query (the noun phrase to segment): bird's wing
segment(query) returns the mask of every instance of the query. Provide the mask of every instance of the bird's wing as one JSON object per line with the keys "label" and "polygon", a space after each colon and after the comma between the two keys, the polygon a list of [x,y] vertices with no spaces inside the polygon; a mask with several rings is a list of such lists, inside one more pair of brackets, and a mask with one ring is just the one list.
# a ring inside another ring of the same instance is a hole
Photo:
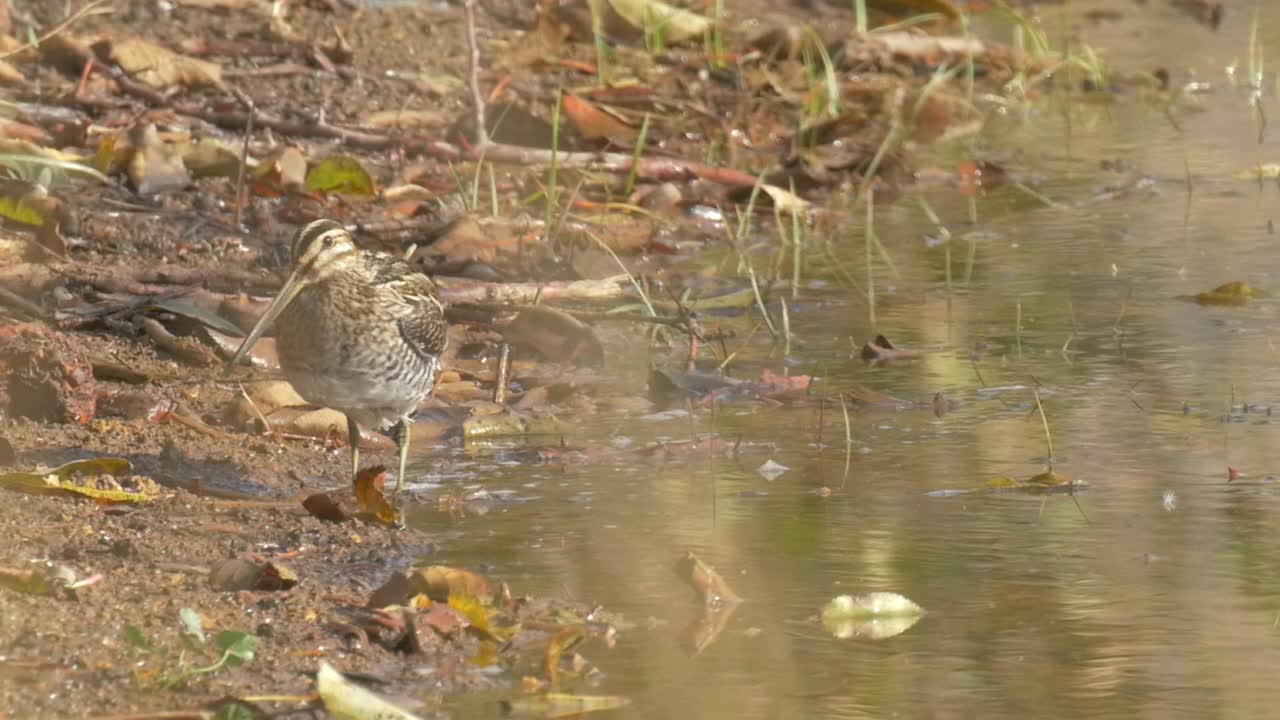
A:
{"label": "bird's wing", "polygon": [[376,257],[373,283],[397,294],[407,310],[396,320],[402,338],[423,360],[434,360],[444,351],[447,341],[447,326],[442,305],[436,297],[434,284],[429,278],[413,269],[408,263],[389,255],[380,254]]}

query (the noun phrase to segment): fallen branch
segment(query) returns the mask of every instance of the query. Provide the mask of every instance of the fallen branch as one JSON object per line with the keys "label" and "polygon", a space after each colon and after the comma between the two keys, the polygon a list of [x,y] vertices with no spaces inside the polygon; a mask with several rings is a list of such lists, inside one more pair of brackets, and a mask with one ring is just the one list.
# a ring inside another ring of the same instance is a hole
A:
{"label": "fallen branch", "polygon": [[479,303],[530,304],[538,300],[547,301],[569,300],[586,301],[614,300],[624,297],[624,285],[627,281],[627,275],[616,275],[605,279],[539,283],[498,283],[453,279],[437,278],[437,283],[441,286],[440,299],[448,304]]}

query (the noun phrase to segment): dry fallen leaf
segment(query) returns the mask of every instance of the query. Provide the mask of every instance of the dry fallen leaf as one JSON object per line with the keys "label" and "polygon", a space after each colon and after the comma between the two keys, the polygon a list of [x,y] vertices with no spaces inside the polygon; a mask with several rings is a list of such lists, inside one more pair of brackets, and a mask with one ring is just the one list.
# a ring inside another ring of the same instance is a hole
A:
{"label": "dry fallen leaf", "polygon": [[587,139],[616,140],[630,141],[637,137],[638,131],[618,116],[603,108],[567,92],[562,99],[562,110],[582,136]]}
{"label": "dry fallen leaf", "polygon": [[398,511],[386,500],[382,490],[384,486],[387,473],[385,466],[380,465],[359,469],[354,482],[354,489],[357,500],[363,511],[378,521],[390,525],[397,525],[400,519]]}
{"label": "dry fallen leaf", "polygon": [[221,65],[185,56],[161,46],[135,38],[111,42],[110,56],[120,67],[140,81],[153,87],[164,89],[175,86],[223,88]]}
{"label": "dry fallen leaf", "polygon": [[493,597],[493,590],[487,580],[475,573],[459,568],[437,565],[418,570],[409,576],[409,595],[423,594],[438,602],[447,602],[451,596],[473,597],[483,603],[489,603]]}

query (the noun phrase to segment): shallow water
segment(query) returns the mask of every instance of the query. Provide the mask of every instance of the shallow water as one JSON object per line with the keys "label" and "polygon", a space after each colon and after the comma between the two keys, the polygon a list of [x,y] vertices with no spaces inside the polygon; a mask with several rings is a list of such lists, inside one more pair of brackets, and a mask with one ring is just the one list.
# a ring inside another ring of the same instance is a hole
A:
{"label": "shallow water", "polygon": [[[968,201],[949,189],[924,194],[954,235],[952,287],[947,289],[943,249],[925,240],[937,232],[912,197],[878,211],[875,224],[902,276],[877,266],[877,331],[926,354],[914,363],[871,369],[850,353],[872,334],[865,301],[815,266],[792,309],[791,371],[821,377],[817,392],[833,396],[859,385],[920,402],[941,391],[960,404],[940,419],[929,410],[853,412],[848,467],[840,408],[733,406],[660,420],[591,416],[572,441],[642,442],[717,431],[723,441],[716,450],[673,454],[660,463],[629,452],[583,464],[530,464],[496,452],[428,458],[420,470],[452,494],[483,488],[494,495],[485,514],[456,518],[430,511],[417,521],[441,540],[434,562],[475,567],[523,592],[598,602],[631,622],[612,649],[590,642],[581,650],[605,675],[596,685],[570,689],[630,697],[620,718],[1145,717],[1272,717],[1280,693],[1272,674],[1280,662],[1280,483],[1280,417],[1264,410],[1280,400],[1275,328],[1280,299],[1261,299],[1244,308],[1207,308],[1176,299],[1235,279],[1280,293],[1280,237],[1267,228],[1280,206],[1280,185],[1233,178],[1258,162],[1280,161],[1280,130],[1259,131],[1244,92],[1230,87],[1223,68],[1247,54],[1251,16],[1236,12],[1216,35],[1155,2],[1138,23],[1069,22],[1119,69],[1169,68],[1180,80],[1188,68],[1217,89],[1178,115],[1180,132],[1156,108],[1127,95],[1106,106],[1052,99],[1033,105],[1029,119],[999,118],[979,143],[983,154],[1044,178],[1034,190],[1061,205],[1051,208],[1010,186],[978,199],[978,225],[968,226]],[[833,639],[813,618],[835,594],[901,592],[930,612],[906,633],[881,641]],[[686,550],[698,553],[746,599],[714,642],[694,656],[685,647],[697,607],[671,566]],[[1041,382],[1058,472],[1091,485],[1074,496],[939,492],[972,488],[996,476],[1028,477],[1042,471],[1048,449],[1030,389]],[[645,354],[614,364],[620,384],[643,394]],[[835,241],[843,260],[863,280],[861,230]],[[1267,7],[1258,23],[1264,47],[1280,47],[1280,8]],[[491,698],[458,700],[457,717],[493,717]],[[771,482],[756,471],[769,458],[789,469]],[[938,166],[953,167],[961,148],[933,153]],[[963,283],[970,238],[975,252],[970,283]],[[1090,3],[1072,2],[1065,11],[1078,19]],[[764,348],[752,360],[781,369]],[[1268,95],[1266,113],[1280,120],[1280,107]],[[1229,465],[1246,475],[1227,483]],[[1120,159],[1127,170],[1102,169]]]}

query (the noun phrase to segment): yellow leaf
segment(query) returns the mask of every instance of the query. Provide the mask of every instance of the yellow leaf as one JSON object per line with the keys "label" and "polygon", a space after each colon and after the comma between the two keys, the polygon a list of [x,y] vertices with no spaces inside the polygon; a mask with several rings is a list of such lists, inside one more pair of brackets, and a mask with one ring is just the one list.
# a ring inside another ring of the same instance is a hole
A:
{"label": "yellow leaf", "polygon": [[158,497],[159,488],[152,479],[141,476],[131,475],[132,466],[127,460],[120,458],[104,457],[70,462],[48,472],[13,472],[0,474],[0,487],[30,494],[59,495],[81,495],[106,504],[148,502]]}
{"label": "yellow leaf", "polygon": [[313,192],[325,192],[368,196],[375,194],[375,185],[373,179],[357,159],[349,156],[338,155],[327,158],[314,167],[306,176],[306,187]]}

